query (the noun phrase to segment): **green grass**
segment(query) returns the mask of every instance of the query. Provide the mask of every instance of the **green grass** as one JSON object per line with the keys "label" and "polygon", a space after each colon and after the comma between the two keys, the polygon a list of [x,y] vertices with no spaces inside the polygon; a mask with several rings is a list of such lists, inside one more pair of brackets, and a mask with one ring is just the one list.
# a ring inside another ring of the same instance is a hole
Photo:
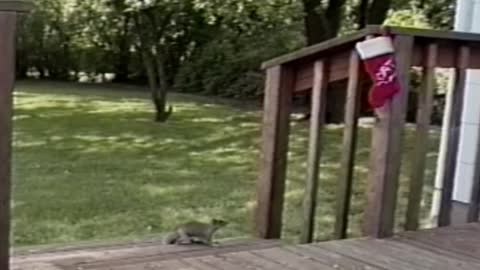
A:
{"label": "green grass", "polygon": [[[248,110],[243,107],[190,96],[174,95],[172,99],[175,111],[168,123],[160,124],[152,122],[153,112],[147,93],[58,83],[19,83],[15,93],[14,148],[14,242],[16,246],[125,238],[136,238],[165,232],[177,223],[193,219],[207,220],[211,217],[223,217],[232,223],[218,237],[248,237],[252,230],[252,212],[255,200],[255,185],[260,132],[261,113],[256,110]],[[305,175],[307,143],[307,125],[294,122],[292,129],[286,202],[284,236],[291,241],[298,237]],[[325,132],[322,162],[316,235],[317,239],[327,239],[332,233],[336,181],[342,134],[342,127],[328,126]],[[360,128],[351,228],[355,236],[360,225],[364,203],[364,191],[370,140],[370,129]],[[436,133],[432,136],[424,208],[429,204],[438,137]],[[406,184],[410,164],[406,162],[402,172],[398,214],[401,226],[405,206]],[[412,132],[408,131],[404,154],[405,162],[411,154]]]}

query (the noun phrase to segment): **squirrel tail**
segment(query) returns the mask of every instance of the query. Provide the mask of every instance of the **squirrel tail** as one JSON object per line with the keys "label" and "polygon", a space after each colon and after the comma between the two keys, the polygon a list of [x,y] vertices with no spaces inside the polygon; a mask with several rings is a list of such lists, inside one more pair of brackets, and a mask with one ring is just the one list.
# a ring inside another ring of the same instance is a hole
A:
{"label": "squirrel tail", "polygon": [[177,241],[179,237],[178,233],[174,232],[167,234],[164,239],[163,242],[164,244],[168,245],[175,244]]}

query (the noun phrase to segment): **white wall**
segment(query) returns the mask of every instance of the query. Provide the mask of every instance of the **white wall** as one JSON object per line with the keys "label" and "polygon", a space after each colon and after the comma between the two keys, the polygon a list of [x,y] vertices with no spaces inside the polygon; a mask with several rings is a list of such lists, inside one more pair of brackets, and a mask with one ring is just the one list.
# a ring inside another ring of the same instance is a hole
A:
{"label": "white wall", "polygon": [[[470,199],[473,178],[474,162],[477,149],[477,141],[479,137],[478,131],[480,127],[480,70],[469,70],[467,76],[464,100],[464,107],[462,119],[459,152],[457,158],[457,167],[453,195],[453,199],[460,202],[469,203]],[[473,32],[480,33],[480,0],[458,0],[457,7],[457,16],[455,25],[455,29],[459,31]]]}

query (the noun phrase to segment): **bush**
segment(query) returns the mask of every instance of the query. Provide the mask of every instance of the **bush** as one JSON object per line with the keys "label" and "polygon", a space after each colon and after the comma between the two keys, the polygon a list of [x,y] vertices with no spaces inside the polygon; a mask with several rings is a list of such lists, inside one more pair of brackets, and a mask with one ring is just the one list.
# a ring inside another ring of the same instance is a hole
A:
{"label": "bush", "polygon": [[259,33],[254,33],[247,35],[236,35],[227,32],[219,35],[196,52],[190,61],[183,64],[176,79],[175,91],[197,93],[235,98],[255,98],[263,95],[263,72],[259,69],[262,62],[271,58],[296,49],[302,45],[303,38],[295,25],[282,29],[267,29]]}

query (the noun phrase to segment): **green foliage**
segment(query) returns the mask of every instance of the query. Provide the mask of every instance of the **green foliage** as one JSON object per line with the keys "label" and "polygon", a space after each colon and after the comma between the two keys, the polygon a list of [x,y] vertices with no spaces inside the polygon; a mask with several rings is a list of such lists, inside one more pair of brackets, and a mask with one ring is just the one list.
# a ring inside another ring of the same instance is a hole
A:
{"label": "green foliage", "polygon": [[72,8],[73,1],[69,0],[43,0],[34,2],[35,6],[32,12],[25,20],[24,24],[21,24],[18,51],[23,61],[19,64],[20,70],[24,72],[30,68],[35,68],[40,74],[40,76],[49,76],[56,79],[68,79],[70,70],[75,70],[76,59],[74,53],[76,49],[73,39],[78,29],[75,18],[76,14]]}
{"label": "green foliage", "polygon": [[[196,52],[189,63],[181,68],[177,78],[176,89],[181,92],[198,93],[227,97],[240,98],[252,98],[262,96],[264,82],[263,73],[259,68],[261,62],[290,51],[300,46],[301,36],[297,35],[292,31],[287,31],[290,26],[286,25],[281,30],[273,31],[269,33],[260,31],[260,33],[247,36],[243,36],[235,40],[230,37],[231,33],[225,33],[216,37],[210,42]],[[291,34],[288,37],[282,30]],[[259,36],[265,37],[260,40]]]}
{"label": "green foliage", "polygon": [[421,28],[431,28],[427,18],[424,13],[424,11],[414,6],[407,9],[392,10],[387,18],[384,23],[386,25],[406,27]]}
{"label": "green foliage", "polygon": [[[166,67],[164,77],[174,89],[184,92],[246,98],[262,96],[263,74],[258,70],[262,61],[306,45],[303,0],[297,0],[168,0],[164,1],[116,0],[37,0],[33,12],[25,17],[20,25],[17,60],[18,76],[24,76],[29,71],[36,71],[42,78],[78,80],[81,73],[91,77],[107,73],[115,74],[115,80],[123,82],[146,82],[147,75],[143,53],[160,56]],[[396,0],[391,3],[386,24],[447,29],[453,24],[454,0],[414,0],[404,1]],[[359,28],[360,0],[349,0],[342,4],[340,35]],[[137,18],[139,25],[135,26]],[[140,46],[141,40],[145,46]]]}
{"label": "green foliage", "polygon": [[[181,66],[176,80],[175,89],[182,92],[197,93],[237,98],[250,98],[262,96],[263,91],[263,73],[259,69],[261,62],[275,56],[288,52],[301,46],[303,42],[302,33],[298,31],[300,27],[297,20],[290,14],[301,7],[293,3],[288,5],[286,0],[270,0],[270,5],[266,5],[252,1],[233,1],[229,4],[211,11],[222,23],[218,26],[217,31],[204,46],[198,47],[187,63]],[[237,6],[234,13],[230,11],[234,2]]]}

